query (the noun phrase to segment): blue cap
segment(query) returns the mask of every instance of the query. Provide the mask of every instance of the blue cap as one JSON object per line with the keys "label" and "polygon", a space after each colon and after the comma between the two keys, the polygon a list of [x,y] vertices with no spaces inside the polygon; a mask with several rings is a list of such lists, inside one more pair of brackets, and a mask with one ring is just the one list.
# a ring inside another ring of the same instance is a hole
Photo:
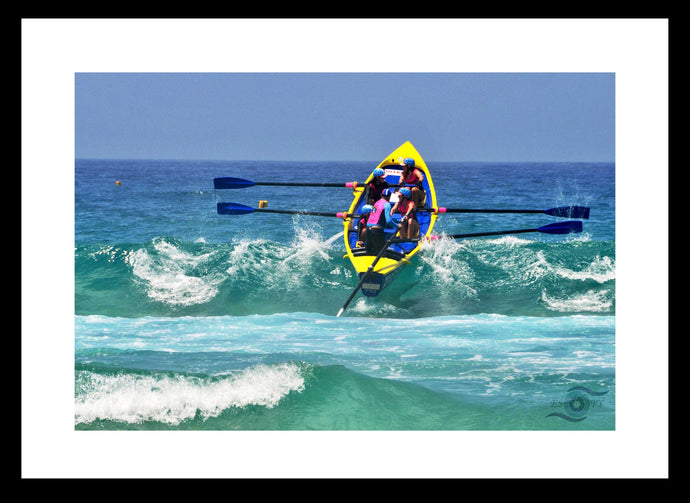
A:
{"label": "blue cap", "polygon": [[411,197],[411,193],[410,189],[405,187],[406,188],[401,188],[399,192],[409,199]]}
{"label": "blue cap", "polygon": [[384,170],[380,168],[376,168],[373,172],[373,176],[375,177],[377,176],[381,176],[385,174],[385,172]]}
{"label": "blue cap", "polygon": [[405,158],[404,161],[405,164],[411,167],[413,167],[415,166],[415,162],[414,159],[410,158]]}
{"label": "blue cap", "polygon": [[373,212],[373,206],[368,204],[363,206],[362,207],[360,211],[362,215],[363,214],[371,213],[372,210]]}
{"label": "blue cap", "polygon": [[395,192],[395,189],[387,188],[382,191],[382,195],[387,197],[391,195]]}

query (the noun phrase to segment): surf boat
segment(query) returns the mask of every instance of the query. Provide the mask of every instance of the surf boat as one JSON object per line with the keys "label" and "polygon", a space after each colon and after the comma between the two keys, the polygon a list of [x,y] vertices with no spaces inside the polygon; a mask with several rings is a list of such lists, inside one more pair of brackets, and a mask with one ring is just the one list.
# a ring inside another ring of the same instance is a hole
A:
{"label": "surf boat", "polygon": [[[214,177],[214,189],[240,189],[261,185],[312,187],[347,187],[353,190],[353,199],[348,212],[290,210],[268,208],[266,200],[260,200],[258,208],[231,202],[217,202],[217,213],[221,215],[243,215],[255,213],[271,213],[309,215],[342,218],[344,223],[344,239],[347,252],[344,258],[348,258],[359,277],[359,282],[337,315],[341,315],[361,288],[365,296],[374,297],[380,294],[398,275],[425,243],[439,237],[431,234],[438,215],[448,213],[515,213],[528,214],[540,213],[562,218],[589,219],[590,208],[583,206],[564,206],[547,209],[471,208],[438,208],[435,191],[430,172],[421,156],[410,142],[405,142],[382,161],[377,167],[384,171],[385,180],[391,188],[399,186],[405,158],[414,158],[416,168],[425,175],[421,186],[424,196],[416,211],[416,219],[419,224],[419,234],[412,239],[403,239],[397,236],[397,228],[391,228],[381,241],[379,234],[373,240],[370,233],[370,250],[358,240],[363,218],[363,206],[369,203],[369,184],[373,179],[373,169],[365,182],[330,182],[316,183],[271,181],[261,182],[232,177]],[[577,219],[529,228],[443,235],[448,238],[455,239],[537,232],[549,234],[566,234],[582,232],[583,224]]]}
{"label": "surf boat", "polygon": [[[412,158],[415,162],[415,167],[424,173],[423,188],[425,199],[418,209],[416,217],[419,224],[419,239],[412,241],[394,238],[377,262],[377,255],[368,253],[365,247],[358,241],[359,219],[349,218],[344,219],[344,237],[347,254],[344,256],[350,260],[360,279],[368,272],[365,282],[360,287],[365,296],[374,297],[380,294],[398,275],[417,253],[427,238],[431,238],[431,233],[438,214],[434,210],[437,206],[435,190],[429,170],[421,156],[409,141],[403,144],[386,157],[377,167],[384,170],[386,182],[393,187],[397,185],[403,170],[401,166],[405,158]],[[347,215],[360,215],[363,207],[367,202],[369,191],[369,184],[373,178],[373,171],[363,184],[353,186],[353,199]],[[384,230],[387,242],[398,229]],[[369,271],[370,266],[375,262],[373,270]]]}

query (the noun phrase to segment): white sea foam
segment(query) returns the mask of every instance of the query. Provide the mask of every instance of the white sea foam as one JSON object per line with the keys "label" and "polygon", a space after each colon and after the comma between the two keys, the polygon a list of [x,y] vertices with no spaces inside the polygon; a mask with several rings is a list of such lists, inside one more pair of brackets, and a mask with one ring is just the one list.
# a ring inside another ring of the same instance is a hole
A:
{"label": "white sea foam", "polygon": [[612,292],[605,290],[600,291],[588,290],[587,292],[577,295],[572,295],[565,298],[560,298],[550,295],[545,291],[542,292],[542,300],[548,309],[561,312],[593,312],[606,313],[611,311],[613,304],[613,297]]}
{"label": "white sea foam", "polygon": [[565,268],[558,267],[554,269],[556,273],[565,278],[584,281],[587,280],[593,280],[599,283],[604,283],[615,279],[615,262],[608,256],[601,257],[597,255],[594,259],[591,264],[579,271],[576,271]]}
{"label": "white sea foam", "polygon": [[[226,272],[231,276],[239,274],[251,274],[258,271],[268,263],[267,253],[263,250],[268,246],[268,242],[264,240],[258,240],[242,239],[233,243],[235,248],[229,253],[227,261],[228,265]],[[261,249],[261,253],[257,252]]]}
{"label": "white sea foam", "polygon": [[[477,296],[477,290],[470,286],[475,282],[475,275],[470,266],[464,261],[458,259],[458,252],[464,249],[464,244],[450,239],[440,239],[425,245],[419,255],[421,261],[425,263],[430,269],[428,276],[435,285],[446,290],[451,287],[454,294],[462,293],[464,297],[472,298]],[[419,268],[416,274],[421,274]]]}
{"label": "white sea foam", "polygon": [[295,237],[290,248],[285,250],[284,261],[293,261],[301,265],[307,266],[311,264],[313,259],[317,256],[324,260],[328,260],[329,256],[328,251],[330,244],[323,240],[322,236],[312,229],[299,226],[295,228]]}
{"label": "white sea foam", "polygon": [[223,278],[218,275],[193,275],[193,271],[212,258],[213,253],[208,253],[196,255],[182,250],[176,246],[164,240],[156,240],[154,244],[154,251],[150,252],[143,248],[132,252],[127,259],[134,275],[145,283],[148,297],[154,300],[173,305],[192,305],[205,303],[212,299],[218,292],[218,286]]}
{"label": "white sea foam", "polygon": [[[309,227],[295,225],[295,238],[290,244],[285,245],[263,240],[255,240],[243,239],[234,243],[234,247],[228,257],[228,265],[226,271],[232,281],[248,281],[261,284],[263,289],[282,291],[280,292],[298,290],[313,279],[313,272],[316,265],[332,266],[330,249],[338,235],[324,241],[318,230]],[[318,281],[333,285],[338,283],[319,275]],[[339,275],[341,271],[337,268],[331,271],[331,275]]]}
{"label": "white sea foam", "polygon": [[388,317],[406,312],[406,310],[384,302],[380,298],[372,299],[363,296],[358,298],[348,307],[348,311],[361,315],[374,318]]}
{"label": "white sea foam", "polygon": [[285,396],[292,391],[302,391],[304,387],[304,378],[298,365],[285,363],[271,366],[257,365],[236,374],[213,379],[185,376],[123,374],[117,375],[102,375],[86,372],[80,374],[77,385],[81,388],[77,395],[75,406],[75,423],[86,423],[96,420],[111,420],[129,423],[140,423],[144,421],[156,421],[173,425],[192,419],[198,414],[204,419],[217,416],[225,409],[255,405],[272,408]]}

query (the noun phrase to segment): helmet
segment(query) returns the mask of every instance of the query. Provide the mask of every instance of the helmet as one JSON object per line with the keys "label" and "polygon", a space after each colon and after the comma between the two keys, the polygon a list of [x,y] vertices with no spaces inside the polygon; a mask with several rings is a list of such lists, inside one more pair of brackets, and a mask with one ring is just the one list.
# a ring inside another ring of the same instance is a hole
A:
{"label": "helmet", "polygon": [[382,196],[388,198],[386,197],[390,197],[395,191],[395,190],[391,188],[387,188],[382,191]]}
{"label": "helmet", "polygon": [[410,167],[414,167],[415,166],[415,162],[414,159],[410,158],[405,158],[403,162],[408,166]]}
{"label": "helmet", "polygon": [[367,204],[363,206],[362,205],[361,211],[360,209],[361,214],[366,214],[371,213],[372,210],[373,212],[373,206],[368,204]]}
{"label": "helmet", "polygon": [[373,176],[375,177],[384,175],[385,173],[385,171],[384,170],[380,168],[376,168],[373,172]]}
{"label": "helmet", "polygon": [[405,187],[400,189],[399,192],[407,198],[409,199],[411,197],[411,193],[410,189]]}

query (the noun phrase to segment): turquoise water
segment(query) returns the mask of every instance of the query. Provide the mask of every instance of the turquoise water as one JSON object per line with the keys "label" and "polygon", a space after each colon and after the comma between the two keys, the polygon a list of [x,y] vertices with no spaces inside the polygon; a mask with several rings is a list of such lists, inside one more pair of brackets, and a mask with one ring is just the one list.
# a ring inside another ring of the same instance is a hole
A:
{"label": "turquoise water", "polygon": [[[240,190],[213,190],[215,176],[235,176],[261,181],[362,181],[377,163],[322,163],[76,160],[75,183],[75,428],[91,430],[573,430],[611,430],[615,428],[615,185],[613,164],[518,163],[501,164],[429,162],[440,205],[448,207],[541,208],[575,204],[592,207],[581,234],[557,236],[538,233],[459,240],[441,239],[424,248],[389,288],[375,299],[358,295],[341,318],[335,316],[358,281],[344,255],[341,219],[273,214],[216,215],[216,202],[229,201],[256,206],[261,198],[273,208],[337,212],[349,208],[350,189],[258,186]],[[435,230],[438,234],[532,228],[559,220],[546,215],[448,214],[439,217]]]}

